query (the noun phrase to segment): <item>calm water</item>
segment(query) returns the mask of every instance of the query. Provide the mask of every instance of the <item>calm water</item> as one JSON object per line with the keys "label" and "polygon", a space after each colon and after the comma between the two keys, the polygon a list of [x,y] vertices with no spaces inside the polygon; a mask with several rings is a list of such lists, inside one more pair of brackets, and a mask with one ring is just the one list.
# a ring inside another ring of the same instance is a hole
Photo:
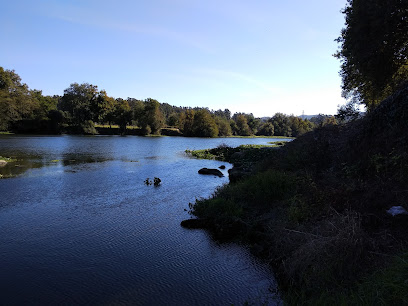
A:
{"label": "calm water", "polygon": [[[250,256],[246,249],[232,244],[219,244],[213,241],[204,230],[185,230],[178,224],[188,217],[188,203],[199,197],[207,197],[219,186],[228,182],[228,177],[220,178],[196,174],[199,168],[226,165],[225,175],[231,166],[222,162],[187,158],[184,149],[200,149],[214,147],[222,143],[233,146],[250,143],[261,144],[274,139],[204,139],[167,137],[157,138],[102,136],[85,137],[77,136],[62,136],[50,137],[0,136],[0,156],[25,158],[0,170],[3,174],[19,174],[15,177],[0,180],[0,304],[9,305],[83,304],[90,305],[231,305],[240,305],[248,301],[255,304],[277,304],[277,299],[271,292],[275,287],[273,277],[267,267]],[[158,177],[163,181],[160,187],[145,186],[144,179]]]}

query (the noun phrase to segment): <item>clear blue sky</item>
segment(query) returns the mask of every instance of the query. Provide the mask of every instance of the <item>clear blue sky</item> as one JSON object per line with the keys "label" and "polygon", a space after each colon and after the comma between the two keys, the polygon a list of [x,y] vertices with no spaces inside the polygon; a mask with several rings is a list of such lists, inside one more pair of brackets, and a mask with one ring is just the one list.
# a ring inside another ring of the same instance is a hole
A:
{"label": "clear blue sky", "polygon": [[339,104],[344,104],[345,100],[341,98],[341,80],[338,74],[340,62],[331,56],[337,49],[336,39],[344,25],[344,18],[340,11],[346,5],[346,0],[165,0],[118,0],[114,1],[98,0],[15,0],[2,2],[0,13],[0,33],[1,37],[0,66],[15,70],[32,89],[41,89],[46,95],[61,94],[73,82],[95,84],[113,97],[145,99],[149,97],[178,106],[200,106],[212,109],[228,108],[233,112],[251,112],[256,116],[270,116],[277,112],[296,115],[321,113],[334,114]]}

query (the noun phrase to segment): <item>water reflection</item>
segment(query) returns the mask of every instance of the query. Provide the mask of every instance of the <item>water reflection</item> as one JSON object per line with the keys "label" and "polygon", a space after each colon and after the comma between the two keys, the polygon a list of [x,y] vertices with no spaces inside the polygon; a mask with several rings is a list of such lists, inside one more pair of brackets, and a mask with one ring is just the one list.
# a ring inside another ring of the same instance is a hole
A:
{"label": "water reflection", "polygon": [[[7,178],[12,178],[23,174],[29,170],[38,168],[47,167],[62,167],[76,166],[77,171],[87,164],[97,163],[101,163],[113,160],[112,158],[106,158],[95,156],[75,154],[70,153],[51,160],[42,156],[29,155],[25,154],[19,154],[8,157],[14,160],[9,162],[4,166],[0,167],[0,178],[6,179]],[[125,160],[123,161],[136,162],[129,160]]]}

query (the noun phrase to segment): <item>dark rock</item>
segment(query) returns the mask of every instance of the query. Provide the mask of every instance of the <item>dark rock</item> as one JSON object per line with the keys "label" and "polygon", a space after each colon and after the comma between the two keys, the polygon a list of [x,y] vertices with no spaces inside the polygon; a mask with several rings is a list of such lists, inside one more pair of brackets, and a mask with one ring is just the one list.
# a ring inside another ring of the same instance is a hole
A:
{"label": "dark rock", "polygon": [[203,168],[198,171],[199,174],[209,175],[213,175],[217,176],[222,177],[224,176],[222,172],[220,170],[216,169]]}
{"label": "dark rock", "polygon": [[183,220],[180,225],[185,228],[192,229],[201,229],[206,228],[208,227],[208,223],[207,220],[203,219],[186,219],[188,220]]}
{"label": "dark rock", "polygon": [[227,167],[224,165],[222,165],[218,168],[221,169],[225,169]]}

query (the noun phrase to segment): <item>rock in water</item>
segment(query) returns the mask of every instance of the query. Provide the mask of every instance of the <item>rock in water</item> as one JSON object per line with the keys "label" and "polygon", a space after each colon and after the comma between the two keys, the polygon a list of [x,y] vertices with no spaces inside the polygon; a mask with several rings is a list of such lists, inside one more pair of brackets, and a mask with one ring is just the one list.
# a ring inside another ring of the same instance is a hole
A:
{"label": "rock in water", "polygon": [[223,177],[224,176],[222,172],[220,170],[216,169],[203,168],[198,171],[199,174],[210,175],[214,175],[219,177]]}
{"label": "rock in water", "polygon": [[207,228],[208,224],[208,223],[206,220],[202,219],[186,219],[188,220],[183,220],[180,225],[185,228],[192,229],[200,229]]}

